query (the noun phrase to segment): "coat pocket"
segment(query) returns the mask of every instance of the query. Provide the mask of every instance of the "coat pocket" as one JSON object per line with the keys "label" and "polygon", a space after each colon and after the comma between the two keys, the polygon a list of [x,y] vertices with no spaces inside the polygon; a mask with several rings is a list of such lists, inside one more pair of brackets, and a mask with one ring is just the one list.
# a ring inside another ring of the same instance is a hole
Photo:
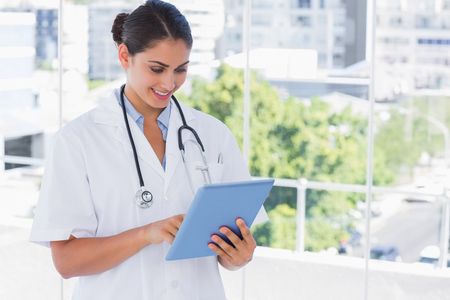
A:
{"label": "coat pocket", "polygon": [[208,183],[210,177],[211,183],[219,183],[222,181],[223,169],[223,164],[219,163],[208,163],[207,169],[202,161],[195,161],[186,163],[187,172],[193,188],[196,193],[198,188]]}

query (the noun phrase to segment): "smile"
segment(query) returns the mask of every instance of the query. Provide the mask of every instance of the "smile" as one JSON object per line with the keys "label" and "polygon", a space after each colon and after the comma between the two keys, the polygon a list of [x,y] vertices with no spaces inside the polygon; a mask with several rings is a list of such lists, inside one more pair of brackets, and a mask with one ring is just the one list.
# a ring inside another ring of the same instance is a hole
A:
{"label": "smile", "polygon": [[152,90],[154,95],[155,95],[157,99],[164,101],[168,99],[171,94],[171,91],[164,93],[156,90],[152,88],[150,89]]}
{"label": "smile", "polygon": [[169,93],[170,92],[165,93],[158,91],[154,89],[152,89],[153,91],[159,95],[164,96],[168,95]]}

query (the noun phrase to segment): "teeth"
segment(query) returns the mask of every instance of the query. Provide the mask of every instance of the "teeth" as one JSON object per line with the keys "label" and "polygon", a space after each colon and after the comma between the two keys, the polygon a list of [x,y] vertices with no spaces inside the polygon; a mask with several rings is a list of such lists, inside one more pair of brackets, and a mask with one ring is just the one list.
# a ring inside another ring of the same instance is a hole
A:
{"label": "teeth", "polygon": [[164,96],[168,95],[169,93],[170,92],[164,93],[160,92],[154,89],[152,90],[159,95]]}

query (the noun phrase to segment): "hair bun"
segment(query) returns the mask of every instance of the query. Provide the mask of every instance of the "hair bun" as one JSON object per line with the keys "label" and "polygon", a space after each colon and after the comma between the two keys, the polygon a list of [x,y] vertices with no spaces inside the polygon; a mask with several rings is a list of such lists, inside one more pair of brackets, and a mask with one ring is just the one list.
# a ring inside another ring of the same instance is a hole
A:
{"label": "hair bun", "polygon": [[113,23],[111,31],[113,36],[113,39],[117,45],[119,45],[123,43],[122,36],[123,30],[123,26],[125,22],[125,21],[129,15],[129,13],[119,13],[116,17]]}

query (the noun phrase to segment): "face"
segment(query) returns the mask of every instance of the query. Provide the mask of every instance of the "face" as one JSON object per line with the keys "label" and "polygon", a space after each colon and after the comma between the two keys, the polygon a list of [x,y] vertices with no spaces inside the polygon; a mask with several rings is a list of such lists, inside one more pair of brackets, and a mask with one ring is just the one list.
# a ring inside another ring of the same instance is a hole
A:
{"label": "face", "polygon": [[122,67],[126,70],[127,76],[127,81],[125,93],[138,111],[143,110],[147,111],[164,109],[168,104],[171,96],[185,81],[187,73],[190,51],[183,40],[177,40],[167,39],[159,42],[153,47],[132,56],[129,54],[126,45],[122,44],[119,47],[119,57]]}

